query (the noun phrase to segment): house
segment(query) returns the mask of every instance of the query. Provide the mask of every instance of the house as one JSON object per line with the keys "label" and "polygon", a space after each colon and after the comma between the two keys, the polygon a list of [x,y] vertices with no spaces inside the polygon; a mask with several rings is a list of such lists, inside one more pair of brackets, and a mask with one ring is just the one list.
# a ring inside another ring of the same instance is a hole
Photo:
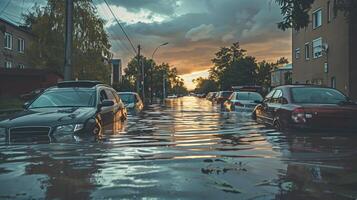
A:
{"label": "house", "polygon": [[281,66],[276,68],[271,71],[271,85],[272,87],[276,87],[281,85],[292,84],[292,75],[293,65],[291,64],[287,64],[283,66]]}
{"label": "house", "polygon": [[27,47],[30,41],[34,39],[35,37],[28,28],[16,25],[4,19],[0,18],[0,34],[4,39],[0,39],[0,67],[5,68],[18,68],[22,69],[26,68],[30,68],[32,67],[27,57],[26,58]]}
{"label": "house", "polygon": [[4,39],[0,39],[0,97],[16,97],[25,93],[27,93],[40,88],[46,88],[55,85],[59,81],[63,80],[62,75],[46,70],[35,69],[30,63],[26,53],[29,42],[36,38],[31,32],[30,30],[25,27],[18,26],[10,22],[0,18],[0,34]]}
{"label": "house", "polygon": [[[292,37],[293,59],[293,83],[302,83],[324,85],[339,89],[342,92],[354,99],[357,99],[357,37],[357,26],[356,19],[352,18],[347,19],[345,13],[337,9],[337,3],[342,2],[335,0],[315,0],[309,12],[311,18],[310,23],[306,28],[298,31],[293,30]],[[354,0],[346,0],[347,3]]]}

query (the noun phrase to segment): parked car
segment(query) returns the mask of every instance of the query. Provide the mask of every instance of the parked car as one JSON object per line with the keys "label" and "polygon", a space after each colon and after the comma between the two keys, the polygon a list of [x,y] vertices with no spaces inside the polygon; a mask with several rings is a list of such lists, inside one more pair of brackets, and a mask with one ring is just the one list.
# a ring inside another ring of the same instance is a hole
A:
{"label": "parked car", "polygon": [[206,99],[210,101],[214,100],[215,96],[216,96],[217,92],[210,92],[206,95]]}
{"label": "parked car", "polygon": [[122,100],[125,106],[128,110],[132,110],[133,111],[139,112],[143,110],[144,106],[143,102],[138,94],[134,92],[118,92],[118,94]]}
{"label": "parked car", "polygon": [[357,129],[357,104],[351,100],[338,90],[331,88],[309,85],[287,85],[275,88],[267,95],[261,104],[256,107],[253,113],[253,117],[259,122],[265,123],[273,126],[280,130],[301,128],[306,129],[336,130]]}
{"label": "parked car", "polygon": [[121,100],[114,89],[108,86],[95,81],[69,81],[57,83],[57,86],[47,89],[39,96],[30,102],[24,104],[24,111],[5,117],[0,120],[0,138],[4,138],[6,142],[10,143],[17,142],[44,142],[59,141],[63,138],[85,135],[97,135],[109,131],[115,131],[127,117],[127,112]]}
{"label": "parked car", "polygon": [[218,103],[222,103],[222,104],[230,97],[233,92],[231,91],[221,91],[217,93],[215,97],[215,101]]}
{"label": "parked car", "polygon": [[228,111],[246,112],[250,112],[251,113],[257,105],[261,102],[262,102],[263,98],[259,93],[255,92],[234,92],[228,99],[224,104],[225,109]]}

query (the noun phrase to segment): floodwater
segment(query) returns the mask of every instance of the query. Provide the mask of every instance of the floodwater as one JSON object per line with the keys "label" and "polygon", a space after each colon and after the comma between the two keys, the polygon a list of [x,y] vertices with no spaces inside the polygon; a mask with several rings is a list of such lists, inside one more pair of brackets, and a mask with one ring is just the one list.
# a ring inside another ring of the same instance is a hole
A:
{"label": "floodwater", "polygon": [[167,101],[165,106],[154,105],[138,115],[131,115],[118,133],[105,135],[98,141],[85,141],[66,143],[19,145],[0,145],[0,199],[297,199],[357,199],[357,135],[352,134],[296,133],[281,133],[254,122],[247,115],[221,112],[219,107],[205,100],[192,97],[185,97]]}

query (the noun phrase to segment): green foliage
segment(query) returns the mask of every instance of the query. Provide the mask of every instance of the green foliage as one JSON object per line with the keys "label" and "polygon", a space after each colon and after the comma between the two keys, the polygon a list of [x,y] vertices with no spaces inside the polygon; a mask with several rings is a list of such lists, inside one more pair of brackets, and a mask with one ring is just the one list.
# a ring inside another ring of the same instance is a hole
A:
{"label": "green foliage", "polygon": [[208,79],[200,78],[193,80],[196,85],[195,93],[206,93],[219,90],[230,90],[232,86],[247,85],[258,85],[262,86],[266,89],[270,88],[271,82],[271,71],[275,68],[282,65],[289,63],[288,59],[283,57],[278,60],[274,63],[269,63],[265,61],[257,63],[255,58],[246,54],[246,50],[240,48],[239,42],[235,42],[229,47],[223,47],[215,54],[215,58],[211,59],[214,65],[209,71],[209,75]]}
{"label": "green foliage", "polygon": [[162,63],[161,65],[157,65],[154,61],[143,56],[140,56],[140,61],[141,65],[139,65],[138,57],[133,58],[128,64],[128,67],[124,70],[125,72],[124,80],[127,80],[127,84],[129,84],[131,89],[135,89],[139,94],[141,90],[142,72],[142,68],[144,68],[145,78],[145,82],[144,82],[146,98],[157,97],[163,97],[163,87],[164,81],[166,85],[167,94],[173,94],[182,95],[187,94],[187,89],[185,88],[183,79],[178,76],[177,69],[172,67],[166,63]]}
{"label": "green foliage", "polygon": [[[110,74],[110,66],[108,61],[112,56],[110,52],[110,44],[107,34],[104,29],[104,21],[100,19],[94,6],[91,0],[74,0],[74,12],[73,21],[74,23],[72,67],[73,65],[73,77],[81,79],[95,79],[108,83]],[[64,60],[65,10],[65,1],[49,0],[44,7],[36,7],[35,11],[25,16],[25,25],[30,27],[37,39],[29,44],[28,55],[29,59],[36,68],[43,68],[50,69],[59,73],[63,73]]]}
{"label": "green foliage", "polygon": [[213,92],[218,90],[218,86],[216,82],[212,80],[200,77],[192,81],[197,85],[194,91],[194,92],[198,94],[207,94],[209,92]]}
{"label": "green foliage", "polygon": [[[311,7],[315,0],[275,0],[281,8],[281,13],[283,16],[283,21],[278,23],[278,28],[284,30],[292,28],[296,30],[299,30],[303,28],[307,27],[310,21],[310,17],[308,13],[310,11]],[[338,11],[342,11],[347,18],[347,19],[352,20],[350,19],[357,20],[357,0],[335,0],[330,2],[333,3],[333,10],[336,16]]]}

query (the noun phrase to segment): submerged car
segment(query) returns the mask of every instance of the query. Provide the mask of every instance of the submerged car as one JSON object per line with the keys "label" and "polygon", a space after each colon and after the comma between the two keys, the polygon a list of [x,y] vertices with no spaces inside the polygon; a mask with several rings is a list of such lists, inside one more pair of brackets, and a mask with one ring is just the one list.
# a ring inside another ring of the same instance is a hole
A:
{"label": "submerged car", "polygon": [[114,89],[109,86],[93,81],[69,81],[59,83],[54,87],[47,89],[40,95],[30,102],[24,104],[24,110],[22,111],[0,119],[0,137],[8,143],[19,142],[31,142],[44,141],[46,142],[57,141],[64,137],[72,137],[85,134],[96,135],[109,131],[116,131],[118,124],[125,120],[127,116],[127,112],[121,100]]}
{"label": "submerged car", "polygon": [[137,93],[133,92],[118,92],[117,94],[119,95],[124,104],[126,108],[130,110],[134,110],[139,112],[143,110],[144,106],[144,105],[140,97]]}
{"label": "submerged car", "polygon": [[255,92],[234,92],[228,99],[224,104],[225,109],[228,111],[245,112],[249,112],[251,113],[257,105],[261,102],[262,102],[263,98],[259,93]]}
{"label": "submerged car", "polygon": [[253,112],[253,118],[260,122],[274,126],[279,130],[292,129],[332,130],[357,130],[357,104],[349,99],[349,98],[339,91],[335,89],[326,87],[309,85],[288,85],[278,87],[271,91],[265,98],[261,104],[257,106]]}

